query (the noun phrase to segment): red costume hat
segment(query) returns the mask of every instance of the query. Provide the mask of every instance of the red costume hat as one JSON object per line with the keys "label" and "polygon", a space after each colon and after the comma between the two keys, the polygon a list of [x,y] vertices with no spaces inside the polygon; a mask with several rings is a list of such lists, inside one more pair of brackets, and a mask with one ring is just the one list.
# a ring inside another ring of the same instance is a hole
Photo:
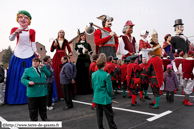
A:
{"label": "red costume hat", "polygon": [[[178,57],[178,54],[176,53],[174,53],[174,57]],[[179,55],[180,57],[180,52]]]}
{"label": "red costume hat", "polygon": [[163,55],[163,57],[167,57],[167,53],[165,52]]}
{"label": "red costume hat", "polygon": [[164,37],[165,40],[166,38],[167,37],[171,34],[166,34]]}
{"label": "red costume hat", "polygon": [[184,53],[182,50],[179,54],[179,56],[183,57]]}
{"label": "red costume hat", "polygon": [[134,26],[136,24],[133,24],[131,20],[128,20],[125,25],[126,26]]}
{"label": "red costume hat", "polygon": [[194,54],[194,51],[193,51],[189,49],[188,54],[189,55],[190,55]]}

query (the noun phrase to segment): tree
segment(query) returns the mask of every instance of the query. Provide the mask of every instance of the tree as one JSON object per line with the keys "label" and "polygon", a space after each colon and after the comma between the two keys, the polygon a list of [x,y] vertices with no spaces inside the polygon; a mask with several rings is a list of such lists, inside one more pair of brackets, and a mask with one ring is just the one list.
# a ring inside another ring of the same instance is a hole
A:
{"label": "tree", "polygon": [[3,64],[8,64],[10,61],[12,55],[12,51],[10,46],[8,46],[8,49],[4,52],[6,53],[2,56],[2,60]]}

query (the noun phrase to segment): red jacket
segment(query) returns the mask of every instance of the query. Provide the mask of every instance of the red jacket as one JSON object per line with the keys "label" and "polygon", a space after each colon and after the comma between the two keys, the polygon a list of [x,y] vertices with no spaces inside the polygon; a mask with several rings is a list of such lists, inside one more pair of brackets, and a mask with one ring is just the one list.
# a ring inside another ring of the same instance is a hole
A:
{"label": "red jacket", "polygon": [[194,60],[191,58],[187,58],[183,60],[182,65],[183,79],[185,79],[186,78],[187,79],[191,79],[192,81],[194,77],[192,72],[194,67]]}
{"label": "red jacket", "polygon": [[169,59],[162,59],[163,64],[164,68],[163,72],[164,71],[168,70],[167,69],[167,65],[170,64],[171,64],[171,60]]}
{"label": "red jacket", "polygon": [[139,66],[143,69],[141,73],[141,84],[145,84],[143,83],[148,84],[149,82],[149,76],[145,73],[143,72],[146,71],[147,65],[148,64],[143,64],[142,62]]}
{"label": "red jacket", "polygon": [[121,82],[122,82],[126,81],[127,77],[126,79],[127,73],[127,65],[129,65],[125,63],[120,67],[121,73]]}

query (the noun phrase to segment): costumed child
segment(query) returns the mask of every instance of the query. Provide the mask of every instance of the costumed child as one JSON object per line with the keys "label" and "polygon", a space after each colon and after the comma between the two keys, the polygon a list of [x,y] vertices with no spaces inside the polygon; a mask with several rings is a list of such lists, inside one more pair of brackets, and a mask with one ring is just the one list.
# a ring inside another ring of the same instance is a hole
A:
{"label": "costumed child", "polygon": [[40,59],[40,55],[37,51],[35,40],[35,30],[29,28],[27,27],[31,24],[31,20],[32,18],[30,14],[30,13],[24,10],[20,10],[17,14],[16,21],[19,23],[19,27],[15,27],[11,29],[11,32],[9,38],[10,41],[14,41],[17,37],[16,45],[9,64],[9,69],[7,75],[6,85],[5,96],[5,102],[9,104],[23,104],[27,103],[26,88],[21,82],[21,78],[23,74],[25,69],[31,67],[32,65],[32,59],[36,56]]}
{"label": "costumed child", "polygon": [[[121,81],[123,84],[123,98],[127,97],[126,96],[127,84],[127,76],[126,78],[127,74],[127,65],[128,65],[130,61],[130,57],[126,57],[128,58],[124,59],[124,63],[123,64],[120,68],[121,72]],[[132,97],[131,94],[131,90],[129,90],[129,97],[131,98]]]}
{"label": "costumed child", "polygon": [[185,92],[184,94],[183,84],[183,80],[182,75],[183,73],[179,71],[179,67],[182,62],[183,62],[184,58],[183,59],[184,53],[183,51],[179,53],[179,57],[177,53],[174,54],[175,58],[172,63],[173,63],[173,69],[176,74],[178,81],[179,82],[181,87],[182,87],[182,93],[184,96]]}
{"label": "costumed child", "polygon": [[167,69],[164,73],[163,75],[164,77],[164,82],[165,86],[164,84],[166,91],[166,100],[169,102],[173,102],[174,100],[174,91],[178,88],[179,84],[178,86],[178,81],[175,73],[172,69],[172,65],[168,64],[170,65],[167,65]]}
{"label": "costumed child", "polygon": [[194,59],[192,57],[194,54],[194,52],[191,50],[189,50],[188,53],[188,57],[183,60],[182,64],[180,64],[179,69],[181,74],[183,71],[183,84],[185,95],[185,97],[183,101],[184,105],[189,106],[193,105],[193,103],[189,102],[189,97],[192,92],[193,88],[194,84],[193,86],[194,72]]}
{"label": "costumed child", "polygon": [[127,67],[127,86],[129,86],[132,90],[132,99],[131,106],[138,106],[138,105],[135,100],[136,100],[136,95],[137,97],[140,87],[141,89],[141,85],[140,81],[141,83],[140,75],[142,68],[137,64],[135,64],[135,60],[139,57],[136,55],[132,55],[134,56],[130,56],[130,62]]}
{"label": "costumed child", "polygon": [[[96,65],[97,67],[96,62],[98,58],[98,55],[97,54],[92,56],[93,60],[90,65],[89,70],[89,77],[91,89],[92,89],[92,85],[91,80],[92,75],[95,71],[95,69]],[[95,103],[93,101],[93,95],[92,97],[92,105],[91,109],[94,110],[95,110]],[[94,95],[94,92],[93,93]]]}
{"label": "costumed child", "polygon": [[[145,102],[145,100],[143,99],[151,100],[151,98],[149,98],[148,94],[147,96],[147,92],[149,85],[149,81],[150,79],[148,75],[143,73],[145,72],[144,71],[146,70],[147,66],[147,60],[144,56],[142,59],[142,63],[139,65],[143,70],[141,73],[141,81],[140,96],[140,101]],[[143,97],[143,90],[145,94],[144,99]]]}
{"label": "costumed child", "polygon": [[96,112],[98,125],[99,129],[103,129],[103,112],[104,110],[108,123],[110,129],[117,129],[117,127],[114,121],[114,116],[112,108],[112,103],[111,99],[113,98],[113,91],[111,81],[111,75],[108,73],[104,71],[106,64],[106,59],[102,58],[99,58],[96,63],[98,68],[98,71],[97,71],[92,74],[92,78],[91,83],[92,81],[92,87],[94,91],[93,101],[96,105]]}

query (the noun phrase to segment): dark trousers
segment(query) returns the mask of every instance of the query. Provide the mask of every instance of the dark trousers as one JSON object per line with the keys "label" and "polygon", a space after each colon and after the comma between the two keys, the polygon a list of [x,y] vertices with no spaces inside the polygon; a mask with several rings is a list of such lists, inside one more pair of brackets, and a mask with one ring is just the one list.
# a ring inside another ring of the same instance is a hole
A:
{"label": "dark trousers", "polygon": [[134,95],[138,95],[139,89],[138,85],[137,87],[134,87],[130,90],[132,90],[132,94]]}
{"label": "dark trousers", "polygon": [[140,91],[147,90],[148,90],[149,84],[145,83],[143,84],[141,84],[141,86]]}
{"label": "dark trousers", "polygon": [[160,97],[160,95],[159,91],[160,91],[159,87],[154,86],[152,87],[153,95],[156,97]]}
{"label": "dark trousers", "polygon": [[173,102],[174,100],[174,91],[166,91],[166,100],[170,102]]}
{"label": "dark trousers", "polygon": [[118,84],[120,84],[115,81],[117,80],[113,80],[112,83],[113,88],[115,91],[115,88],[118,88]]}
{"label": "dark trousers", "polygon": [[42,120],[43,120],[47,119],[47,115],[46,102],[46,96],[42,97],[28,97],[28,107],[31,121],[38,121],[38,111],[39,113],[39,114]]}
{"label": "dark trousers", "polygon": [[126,79],[123,83],[123,89],[125,89],[126,91],[127,87],[127,81]]}
{"label": "dark trousers", "polygon": [[52,104],[52,98],[53,88],[53,84],[51,83],[47,83],[47,88],[48,92],[47,96],[47,100],[46,103],[47,101],[47,105],[49,108]]}
{"label": "dark trousers", "polygon": [[70,91],[71,89],[71,94],[72,98],[75,98],[75,83],[73,84],[71,84]]}
{"label": "dark trousers", "polygon": [[108,122],[109,126],[110,129],[117,129],[117,127],[114,121],[114,116],[111,104],[106,105],[96,104],[96,107],[97,121],[99,129],[104,129],[103,124],[103,111],[104,111]]}
{"label": "dark trousers", "polygon": [[67,107],[73,107],[73,104],[70,92],[71,92],[71,88],[72,84],[61,84],[62,88],[62,90],[64,97]]}

